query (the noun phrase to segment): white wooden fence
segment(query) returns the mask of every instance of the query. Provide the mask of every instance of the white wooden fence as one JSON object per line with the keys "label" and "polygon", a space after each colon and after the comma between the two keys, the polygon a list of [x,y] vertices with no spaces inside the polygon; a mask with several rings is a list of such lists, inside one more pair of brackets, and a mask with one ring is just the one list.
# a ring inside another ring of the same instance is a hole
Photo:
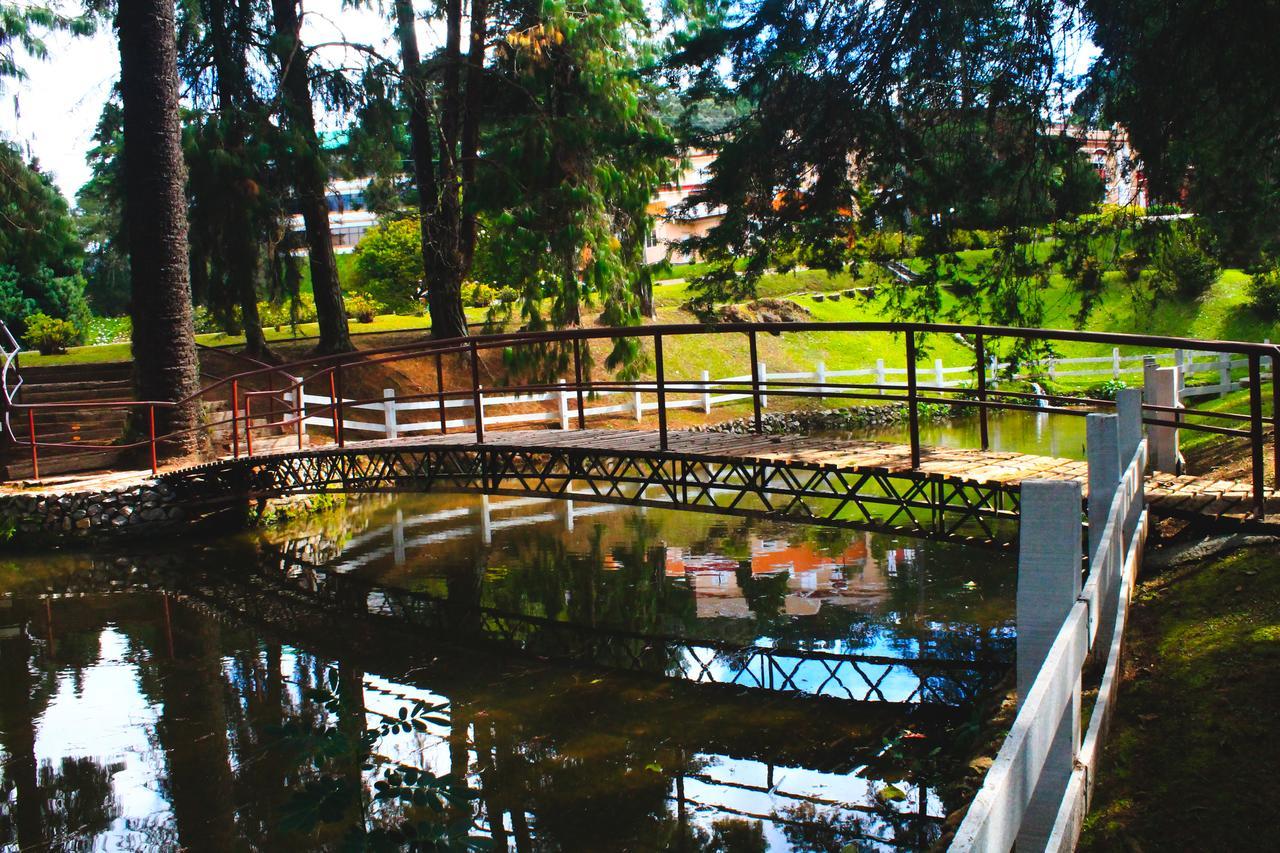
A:
{"label": "white wooden fence", "polygon": [[[1199,395],[1223,394],[1246,386],[1234,373],[1248,367],[1248,360],[1234,359],[1228,354],[1189,354],[1181,350],[1143,355],[1121,355],[1118,348],[1109,356],[1053,360],[1023,367],[1012,375],[1017,381],[1045,375],[1054,380],[1091,377],[1141,378],[1147,360],[1177,369],[1180,400]],[[385,389],[383,402],[361,403],[343,399],[343,429],[390,437],[439,429],[441,404],[436,400],[397,401],[395,389]],[[484,427],[556,421],[565,430],[577,413],[575,393],[566,389],[543,393],[482,395],[480,413]],[[829,381],[844,379],[868,380],[885,391],[906,386],[907,369],[887,366],[878,358],[873,367],[831,370],[818,361],[813,371],[768,373],[765,363],[757,365],[762,387],[762,406],[768,407],[768,380],[787,383],[814,380],[814,386],[799,389],[820,394]],[[709,414],[714,407],[751,398],[751,394],[734,390],[734,386],[749,387],[751,374],[712,379],[705,369],[698,380],[666,381],[667,409],[694,408]],[[647,412],[657,411],[656,385],[640,383],[632,390],[596,391],[582,413],[586,418],[629,415],[640,421]],[[921,386],[956,388],[974,384],[974,365],[948,366],[936,358],[932,366],[922,365],[916,371]],[[472,399],[454,399],[444,400],[445,427],[450,430],[475,426]],[[305,393],[302,406],[326,406],[325,414],[304,418],[305,425],[333,428],[330,396]],[[988,368],[988,387],[996,388],[1011,364],[993,359]],[[1214,383],[1187,386],[1185,377],[1202,373],[1214,373]],[[284,392],[284,400],[291,408],[295,405],[293,392]],[[375,418],[347,417],[346,413],[372,413]],[[777,394],[796,388],[775,388]]]}
{"label": "white wooden fence", "polygon": [[[952,842],[952,851],[1009,851],[1016,841],[1019,850],[1073,850],[1096,780],[1099,756],[1116,697],[1123,632],[1148,522],[1142,499],[1147,445],[1141,434],[1141,391],[1126,389],[1117,400],[1117,415],[1089,415],[1089,573],[1081,586],[1081,483],[1057,481],[1027,481],[1022,484],[1018,604],[1018,673],[1019,709],[1012,727]],[[1086,731],[1081,739],[1081,671],[1090,656],[1106,655],[1103,677]]]}

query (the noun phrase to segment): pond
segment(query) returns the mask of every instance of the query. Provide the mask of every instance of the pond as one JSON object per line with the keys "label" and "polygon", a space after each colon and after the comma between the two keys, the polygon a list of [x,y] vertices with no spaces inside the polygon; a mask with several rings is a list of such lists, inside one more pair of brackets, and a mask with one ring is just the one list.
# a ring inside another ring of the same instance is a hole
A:
{"label": "pond", "polygon": [[477,495],[432,495],[352,501],[297,523],[216,542],[158,543],[139,553],[23,557],[0,566],[0,803],[0,846],[8,848],[391,849],[412,839],[520,850],[812,850],[928,848],[968,793],[964,780],[977,743],[976,704],[1007,671],[1013,655],[1014,570],[1010,554],[857,532],[668,510]]}
{"label": "pond", "polygon": [[[995,451],[1020,453],[1070,459],[1085,459],[1086,417],[1073,414],[1033,413],[1021,411],[996,411],[989,414],[988,429],[990,448]],[[921,443],[923,447],[981,448],[980,424],[977,416],[965,416],[948,421],[920,423]],[[856,437],[889,442],[909,443],[909,433],[907,425],[887,426],[858,432]]]}

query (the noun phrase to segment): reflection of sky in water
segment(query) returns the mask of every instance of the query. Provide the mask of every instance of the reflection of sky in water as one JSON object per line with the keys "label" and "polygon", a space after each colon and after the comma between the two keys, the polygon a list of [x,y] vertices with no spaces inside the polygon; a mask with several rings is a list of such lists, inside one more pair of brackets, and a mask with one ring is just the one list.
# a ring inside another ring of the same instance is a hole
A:
{"label": "reflection of sky in water", "polygon": [[168,803],[157,785],[164,774],[164,758],[150,741],[159,713],[138,690],[138,667],[128,660],[127,639],[111,627],[100,633],[99,661],[84,671],[78,687],[70,672],[58,673],[56,690],[37,726],[36,761],[59,765],[64,757],[87,757],[112,768],[112,787],[122,813],[113,821],[110,833],[123,847],[128,840],[141,845],[146,837],[133,831],[133,826],[162,824],[170,819]]}

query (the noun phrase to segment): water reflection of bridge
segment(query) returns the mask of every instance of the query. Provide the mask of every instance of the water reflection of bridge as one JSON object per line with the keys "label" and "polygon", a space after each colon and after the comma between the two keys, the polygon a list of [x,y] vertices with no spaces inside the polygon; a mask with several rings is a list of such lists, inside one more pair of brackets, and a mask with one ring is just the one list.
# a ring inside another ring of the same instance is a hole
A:
{"label": "water reflection of bridge", "polygon": [[[0,685],[12,732],[46,725],[39,703],[54,698],[27,685],[42,672],[91,672],[100,637],[111,633],[136,651],[125,665],[139,667],[138,689],[155,691],[160,789],[171,804],[173,825],[141,827],[131,820],[125,833],[157,832],[172,846],[190,846],[195,838],[252,841],[261,849],[286,849],[280,826],[260,824],[287,796],[289,766],[263,757],[282,722],[360,730],[367,718],[397,719],[399,710],[419,701],[451,703],[448,719],[378,746],[398,766],[445,768],[468,779],[478,794],[473,825],[499,844],[609,839],[644,828],[662,830],[653,806],[665,803],[681,829],[710,815],[748,817],[800,831],[816,821],[838,824],[844,839],[923,849],[936,839],[952,799],[932,775],[883,750],[883,741],[907,725],[933,743],[947,742],[929,708],[801,702],[786,697],[707,692],[675,681],[642,690],[615,679],[575,680],[571,690],[556,668],[499,665],[465,654],[444,656],[406,631],[334,619],[331,612],[264,594],[264,588],[187,575],[190,587],[171,593],[145,588],[174,582],[176,561],[167,566],[101,564],[68,580],[65,596],[44,592],[5,596],[5,623],[20,630],[4,639],[4,663],[24,674]],[[359,686],[358,697],[326,706],[318,689],[331,669],[343,684]],[[892,805],[876,798],[881,779],[901,779],[906,800]],[[582,781],[622,772],[627,785],[585,792]],[[41,650],[46,667],[27,667],[34,639]],[[19,779],[19,804],[28,807],[34,795]],[[234,797],[276,804],[262,813]],[[270,627],[263,635],[245,632],[245,624]],[[113,784],[126,786],[137,774],[123,773]]]}

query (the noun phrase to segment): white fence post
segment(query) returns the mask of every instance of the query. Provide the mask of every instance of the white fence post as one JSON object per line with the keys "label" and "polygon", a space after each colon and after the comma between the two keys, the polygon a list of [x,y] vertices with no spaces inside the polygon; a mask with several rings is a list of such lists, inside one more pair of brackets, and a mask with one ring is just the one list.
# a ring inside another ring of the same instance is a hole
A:
{"label": "white fence post", "polygon": [[945,387],[946,382],[942,359],[940,358],[936,358],[934,363],[935,385],[939,387]]}
{"label": "white fence post", "polygon": [[1174,350],[1174,365],[1180,386],[1185,383],[1183,381],[1187,373],[1187,367],[1185,351],[1179,348]]}
{"label": "white fence post", "polygon": [[[1148,404],[1166,407],[1177,407],[1179,403],[1177,367],[1164,368],[1148,365],[1144,375],[1144,398]],[[1177,473],[1179,466],[1179,432],[1177,426],[1153,426],[1148,430],[1151,441],[1151,465],[1154,470],[1169,473]],[[1166,421],[1175,420],[1178,415],[1165,411],[1155,412],[1157,419]]]}
{"label": "white fence post", "polygon": [[[1017,686],[1020,705],[1024,701],[1041,668],[1045,658],[1080,593],[1082,560],[1080,526],[1082,495],[1080,482],[1027,480],[1021,485],[1021,507],[1017,598]],[[1042,850],[1051,832],[1065,789],[1073,770],[1073,762],[1080,743],[1080,683],[1077,675],[1072,693],[1074,699],[1066,706],[1035,790],[1024,815],[1017,839],[1018,849]]]}
{"label": "white fence post", "polygon": [[819,395],[817,399],[819,403],[823,403],[823,392],[826,382],[826,367],[824,361],[817,361],[815,372]]}
{"label": "white fence post", "polygon": [[395,389],[387,388],[383,390],[384,423],[386,438],[393,439],[398,437],[398,429],[396,405],[395,399],[396,395]]}
{"label": "white fence post", "polygon": [[1088,464],[1088,500],[1089,542],[1088,553],[1090,557],[1096,554],[1106,523],[1108,514],[1120,481],[1122,472],[1119,440],[1118,419],[1116,415],[1095,413],[1086,416],[1086,452]]}
{"label": "white fence post", "polygon": [[561,430],[569,430],[569,393],[565,387],[566,383],[565,379],[559,379],[560,388],[557,395],[559,420]]}
{"label": "white fence post", "polygon": [[705,414],[710,414],[712,406],[709,371],[703,370],[701,375],[702,391],[702,407]]}
{"label": "white fence post", "polygon": [[878,394],[883,396],[885,392],[884,386],[886,378],[885,369],[885,363],[883,358],[877,358],[875,364],[875,381],[878,388]]}
{"label": "white fence post", "polygon": [[1112,378],[1118,380],[1121,375],[1121,359],[1119,347],[1113,347],[1112,356]]}
{"label": "white fence post", "polygon": [[[481,431],[484,427],[484,422],[485,416],[484,412],[485,408],[485,400],[483,394],[477,394],[478,406],[475,412],[475,419],[477,432]],[[476,387],[478,391],[483,389],[482,384]]]}
{"label": "white fence post", "polygon": [[1057,373],[1057,359],[1049,358],[1047,366],[1047,378],[1051,381],[1056,381]]}
{"label": "white fence post", "polygon": [[1231,355],[1228,353],[1218,353],[1218,393],[1225,394],[1232,390],[1231,366]]}
{"label": "white fence post", "polygon": [[641,391],[635,391],[633,397],[633,411],[635,419],[637,423],[641,422],[643,418],[643,410],[644,406]]}
{"label": "white fence post", "polygon": [[[1134,456],[1142,440],[1144,428],[1143,424],[1142,391],[1138,389],[1121,389],[1117,394],[1116,402],[1118,443],[1121,465],[1125,467]],[[1137,499],[1132,502],[1125,526],[1126,534],[1125,550],[1128,551],[1128,535],[1135,529],[1137,520],[1143,509],[1143,489],[1140,483],[1137,493]]]}
{"label": "white fence post", "polygon": [[762,408],[768,408],[768,396],[764,392],[767,387],[767,372],[765,362],[758,362],[758,369],[761,392],[760,399]]}

